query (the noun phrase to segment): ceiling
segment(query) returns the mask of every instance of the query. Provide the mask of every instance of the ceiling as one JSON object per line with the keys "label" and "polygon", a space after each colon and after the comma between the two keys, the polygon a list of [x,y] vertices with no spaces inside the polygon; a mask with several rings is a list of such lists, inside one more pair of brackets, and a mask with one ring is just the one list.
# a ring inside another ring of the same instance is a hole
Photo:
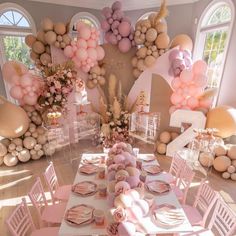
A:
{"label": "ceiling", "polygon": [[[114,1],[115,0],[29,0],[27,1],[36,2],[41,2],[54,4],[70,6],[85,8],[95,9],[100,10],[104,7],[107,6],[111,6]],[[162,1],[160,0],[121,0],[123,7],[121,8],[125,11],[137,10],[142,9],[159,7],[160,6]],[[167,5],[173,5],[186,4],[196,2],[200,0],[167,0]]]}

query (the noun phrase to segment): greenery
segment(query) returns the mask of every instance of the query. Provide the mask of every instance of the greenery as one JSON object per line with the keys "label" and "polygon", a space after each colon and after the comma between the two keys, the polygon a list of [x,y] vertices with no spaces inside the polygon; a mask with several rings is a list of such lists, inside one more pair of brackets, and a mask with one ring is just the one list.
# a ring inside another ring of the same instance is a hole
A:
{"label": "greenery", "polygon": [[28,66],[26,67],[32,68],[33,66],[33,65],[30,59],[29,53],[29,49],[27,45],[26,45],[24,41],[24,37],[18,36],[6,36],[3,38],[5,54],[7,62],[9,60],[16,60],[21,62],[26,65]]}

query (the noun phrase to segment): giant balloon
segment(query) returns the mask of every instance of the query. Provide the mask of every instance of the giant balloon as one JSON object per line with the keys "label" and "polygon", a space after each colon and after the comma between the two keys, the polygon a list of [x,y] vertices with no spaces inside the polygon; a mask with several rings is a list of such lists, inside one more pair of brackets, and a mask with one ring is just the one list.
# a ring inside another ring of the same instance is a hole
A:
{"label": "giant balloon", "polygon": [[231,136],[236,133],[236,109],[232,107],[228,106],[220,106],[210,110],[207,115],[207,120],[206,127],[209,128],[214,128],[218,129],[217,136],[219,136],[223,138],[226,138]]}
{"label": "giant balloon", "polygon": [[0,136],[8,138],[14,138],[22,136],[27,130],[29,126],[29,120],[27,115],[25,111],[20,107],[14,104],[9,102],[2,97],[0,95]]}

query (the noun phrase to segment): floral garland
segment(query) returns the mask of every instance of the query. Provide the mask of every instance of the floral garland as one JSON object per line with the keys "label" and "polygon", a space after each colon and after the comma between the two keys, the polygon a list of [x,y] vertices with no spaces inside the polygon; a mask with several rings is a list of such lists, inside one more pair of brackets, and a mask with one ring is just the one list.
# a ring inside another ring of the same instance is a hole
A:
{"label": "floral garland", "polygon": [[42,72],[44,79],[44,88],[38,100],[38,102],[41,108],[45,111],[50,112],[54,112],[59,111],[63,113],[67,112],[66,111],[66,106],[69,94],[72,92],[76,78],[76,72],[73,68],[73,62],[69,62],[65,64],[55,65],[49,65],[49,67],[42,70]]}

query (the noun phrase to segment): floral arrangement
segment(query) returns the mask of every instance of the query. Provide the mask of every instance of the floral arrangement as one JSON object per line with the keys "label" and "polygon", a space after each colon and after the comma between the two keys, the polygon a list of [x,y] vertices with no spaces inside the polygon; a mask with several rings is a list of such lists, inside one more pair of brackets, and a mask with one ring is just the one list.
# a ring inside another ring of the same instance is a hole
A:
{"label": "floral arrangement", "polygon": [[111,74],[108,79],[108,100],[105,95],[105,94],[101,92],[102,96],[100,98],[100,104],[99,111],[95,111],[101,115],[101,121],[102,125],[101,130],[101,142],[104,147],[111,147],[117,142],[132,142],[132,141],[129,135],[129,120],[130,114],[127,108],[127,99],[122,94],[121,82],[116,79],[115,75]]}
{"label": "floral arrangement", "polygon": [[44,87],[43,91],[38,100],[38,103],[43,110],[49,112],[54,112],[59,111],[63,113],[65,113],[66,109],[66,106],[69,94],[72,92],[76,78],[76,71],[74,71],[72,62],[69,62],[65,64],[55,65],[49,65],[49,67],[42,70],[42,72],[44,79]]}

